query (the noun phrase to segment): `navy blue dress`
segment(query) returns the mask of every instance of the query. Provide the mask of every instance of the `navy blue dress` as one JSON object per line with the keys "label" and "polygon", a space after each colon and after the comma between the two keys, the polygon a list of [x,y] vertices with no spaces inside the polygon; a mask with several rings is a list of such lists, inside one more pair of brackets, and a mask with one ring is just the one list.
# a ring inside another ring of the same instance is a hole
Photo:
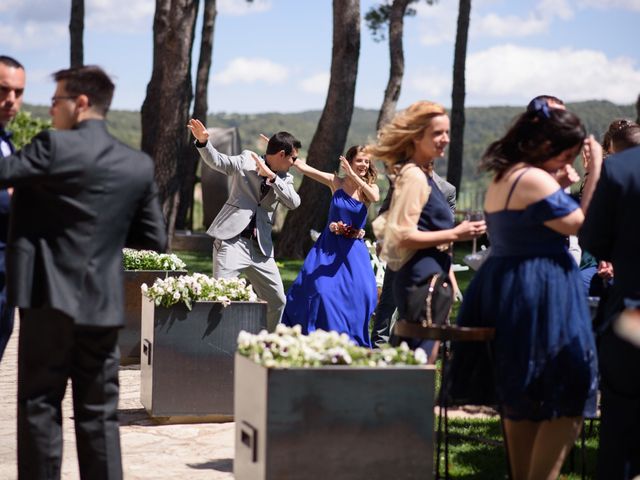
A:
{"label": "navy blue dress", "polygon": [[335,331],[348,334],[358,345],[370,347],[369,322],[377,301],[377,288],[375,278],[368,251],[363,240],[350,238],[332,233],[329,229],[329,223],[341,221],[358,229],[364,228],[367,217],[367,206],[339,189],[333,194],[327,224],[314,246],[309,252],[297,277],[287,293],[287,301],[281,322],[288,326],[301,325],[305,334],[316,330]]}
{"label": "navy blue dress", "polygon": [[[396,272],[394,280],[394,297],[398,310],[398,318],[405,318],[407,296],[413,288],[435,273],[448,274],[451,264],[451,256],[445,251],[440,251],[435,247],[417,250],[414,255]],[[454,218],[449,203],[432,178],[424,175],[431,189],[428,199],[423,208],[417,224],[418,231],[437,231],[450,229],[454,227]],[[413,349],[416,344],[409,342]]]}
{"label": "navy blue dress", "polygon": [[[495,384],[495,392],[504,416],[509,419],[539,421],[560,417],[590,416],[594,414],[597,388],[597,359],[589,312],[578,268],[568,252],[564,236],[545,226],[544,222],[565,216],[578,208],[578,204],[561,190],[521,210],[501,210],[486,215],[491,242],[491,254],[475,275],[466,292],[457,322],[459,326],[495,326],[496,334],[493,346],[493,376],[489,364],[473,357],[482,351],[477,345],[461,343],[453,345],[452,378],[452,396],[465,391],[465,386]],[[472,398],[478,391],[467,394]],[[480,382],[477,376],[484,377]]]}

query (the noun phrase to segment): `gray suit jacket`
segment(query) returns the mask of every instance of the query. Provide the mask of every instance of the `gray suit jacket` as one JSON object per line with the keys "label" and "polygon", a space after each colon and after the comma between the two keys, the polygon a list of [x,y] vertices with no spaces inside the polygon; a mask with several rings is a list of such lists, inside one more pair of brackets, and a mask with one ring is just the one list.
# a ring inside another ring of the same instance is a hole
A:
{"label": "gray suit jacket", "polygon": [[204,148],[196,146],[203,161],[214,170],[229,176],[229,197],[207,231],[210,236],[223,240],[227,240],[240,234],[249,224],[254,214],[256,218],[256,226],[257,240],[261,250],[265,256],[273,256],[273,244],[271,236],[275,209],[281,202],[287,209],[296,209],[300,204],[300,198],[294,188],[292,175],[288,173],[278,173],[276,179],[266,195],[262,199],[261,186],[263,179],[256,171],[256,166],[249,150],[243,151],[240,155],[230,156],[218,152],[208,141]]}
{"label": "gray suit jacket", "polygon": [[453,213],[455,214],[456,204],[456,194],[457,194],[455,186],[451,184],[441,177],[434,171],[433,174],[433,179],[438,187],[446,198],[449,205]]}

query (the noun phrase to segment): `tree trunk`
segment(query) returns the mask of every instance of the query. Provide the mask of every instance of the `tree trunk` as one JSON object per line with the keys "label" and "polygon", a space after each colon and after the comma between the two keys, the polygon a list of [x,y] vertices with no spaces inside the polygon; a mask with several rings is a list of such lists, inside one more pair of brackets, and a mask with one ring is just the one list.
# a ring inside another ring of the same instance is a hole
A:
{"label": "tree trunk", "polygon": [[72,0],[69,26],[70,38],[70,67],[78,67],[83,66],[83,41],[84,19],[84,0]]}
{"label": "tree trunk", "polygon": [[464,106],[465,102],[465,68],[468,33],[470,20],[471,0],[460,0],[454,59],[451,119],[451,137],[447,175],[447,181],[455,186],[459,192],[462,177],[463,155],[463,143],[465,120]]}
{"label": "tree trunk", "polygon": [[637,99],[636,106],[636,110],[637,114],[636,123],[640,124],[640,96],[639,94]]}
{"label": "tree trunk", "polygon": [[400,96],[404,70],[403,35],[404,17],[408,6],[412,0],[394,0],[391,6],[389,17],[389,36],[390,70],[389,77],[382,105],[379,114],[376,126],[377,131],[392,119],[395,114],[397,102]]}
{"label": "tree trunk", "polygon": [[153,30],[154,45],[152,74],[141,111],[142,127],[142,149],[154,159],[156,167],[155,177],[158,184],[161,203],[166,220],[170,243],[175,227],[177,201],[184,172],[183,164],[184,152],[189,140],[189,133],[186,127],[189,116],[189,109],[192,98],[192,88],[190,72],[195,23],[198,4],[198,0],[156,0]]}
{"label": "tree trunk", "polygon": [[[212,61],[213,42],[215,21],[217,13],[216,0],[205,0],[204,5],[200,50],[196,80],[193,117],[199,119],[206,125],[207,121],[208,102],[207,98],[209,77]],[[191,145],[187,145],[187,150],[183,159],[185,174],[182,182],[179,205],[176,220],[176,229],[193,229],[193,199],[197,168],[199,163],[200,156]]]}
{"label": "tree trunk", "polygon": [[[319,123],[308,150],[308,163],[318,169],[331,172],[338,170],[339,156],[343,153],[353,111],[360,45],[360,11],[359,0],[333,0],[333,41],[330,82],[326,102]],[[323,185],[305,177],[298,192],[301,198],[301,206],[288,213],[278,244],[278,255],[291,258],[303,258],[312,243],[309,234],[310,229],[322,230],[326,222],[330,200],[330,190]]]}

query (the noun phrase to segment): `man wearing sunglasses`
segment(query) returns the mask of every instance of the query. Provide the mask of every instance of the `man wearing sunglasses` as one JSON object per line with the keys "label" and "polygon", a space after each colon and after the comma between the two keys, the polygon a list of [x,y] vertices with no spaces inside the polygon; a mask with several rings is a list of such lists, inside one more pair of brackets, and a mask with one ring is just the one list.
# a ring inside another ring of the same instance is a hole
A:
{"label": "man wearing sunglasses", "polygon": [[209,134],[205,126],[198,119],[191,119],[188,126],[196,140],[195,144],[203,161],[211,168],[229,177],[229,198],[213,221],[207,232],[213,239],[213,275],[217,278],[235,278],[242,274],[246,275],[259,298],[267,300],[267,327],[272,332],[281,318],[286,299],[279,271],[273,256],[272,228],[275,210],[280,203],[289,210],[299,207],[300,199],[293,185],[293,176],[287,171],[296,161],[301,142],[288,132],[278,132],[269,139],[265,157],[260,157],[247,149],[239,155],[228,156],[217,151],[208,140]]}

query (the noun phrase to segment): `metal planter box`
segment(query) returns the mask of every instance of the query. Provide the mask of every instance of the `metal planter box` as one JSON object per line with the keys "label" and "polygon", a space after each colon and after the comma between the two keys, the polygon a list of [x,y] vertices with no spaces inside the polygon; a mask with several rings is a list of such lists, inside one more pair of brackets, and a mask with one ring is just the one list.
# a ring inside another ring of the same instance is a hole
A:
{"label": "metal planter box", "polygon": [[140,363],[141,349],[141,320],[142,296],[140,288],[143,283],[151,286],[157,278],[177,277],[181,275],[186,275],[187,271],[141,270],[124,270],[124,293],[125,303],[124,307],[125,323],[124,328],[120,329],[118,342],[120,349],[121,358],[120,361],[122,365]]}
{"label": "metal planter box", "polygon": [[195,302],[191,311],[181,304],[169,308],[157,307],[150,299],[142,298],[142,347],[140,396],[142,404],[150,415],[161,421],[183,421],[182,417],[199,417],[191,420],[229,420],[233,414],[234,360],[238,334],[242,330],[254,333],[266,328],[266,303],[261,301],[255,302],[234,302],[225,308],[220,302]]}
{"label": "metal planter box", "polygon": [[333,367],[284,369],[267,369],[236,353],[235,402],[236,439],[235,446],[234,473],[236,480],[327,480],[423,479],[433,478],[434,366],[370,368]]}

